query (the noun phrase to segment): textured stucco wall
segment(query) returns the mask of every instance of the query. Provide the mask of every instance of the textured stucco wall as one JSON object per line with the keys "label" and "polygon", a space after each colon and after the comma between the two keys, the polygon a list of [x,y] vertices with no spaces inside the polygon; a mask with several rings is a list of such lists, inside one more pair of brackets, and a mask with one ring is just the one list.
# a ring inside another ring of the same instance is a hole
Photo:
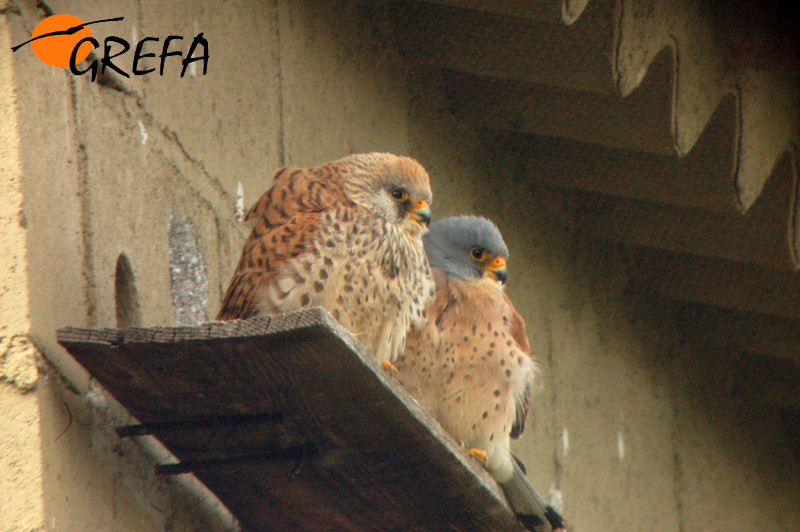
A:
{"label": "textured stucco wall", "polygon": [[[527,431],[515,448],[528,464],[532,482],[543,494],[562,500],[564,513],[578,530],[743,530],[778,521],[780,529],[800,528],[800,511],[793,502],[796,466],[778,442],[758,443],[776,421],[734,400],[709,377],[726,367],[725,354],[685,336],[668,307],[638,297],[628,289],[633,261],[626,249],[587,239],[576,222],[579,205],[558,190],[526,182],[520,162],[486,142],[481,132],[455,118],[440,74],[408,62],[400,52],[387,10],[369,3],[282,1],[205,4],[190,2],[48,2],[49,9],[90,20],[125,15],[125,21],[97,27],[97,33],[139,37],[204,32],[212,52],[208,75],[180,79],[175,72],[117,81],[123,90],[83,80],[39,62],[28,49],[12,55],[0,51],[0,83],[13,79],[18,117],[0,135],[20,138],[16,164],[0,183],[22,179],[25,227],[12,225],[16,212],[0,216],[25,246],[27,273],[13,285],[30,287],[21,305],[30,321],[21,326],[51,364],[35,395],[4,389],[0,399],[42,426],[24,443],[16,443],[20,456],[42,447],[41,495],[44,507],[30,508],[31,519],[49,529],[156,530],[229,530],[236,526],[216,501],[188,479],[154,479],[151,463],[167,456],[155,442],[119,442],[108,427],[127,421],[125,415],[54,342],[57,326],[116,326],[115,271],[120,253],[130,259],[143,326],[176,322],[170,283],[168,226],[171,215],[189,216],[209,275],[209,317],[215,314],[247,231],[234,217],[240,184],[246,208],[262,193],[273,170],[284,164],[311,165],[352,152],[384,150],[416,156],[430,172],[434,191],[434,217],[474,211],[497,221],[511,250],[509,292],[526,320],[533,350],[544,371],[544,391],[535,399]],[[13,43],[23,42],[46,13],[32,2],[20,0],[2,13]],[[0,104],[11,100],[7,85],[0,88]],[[3,153],[3,172],[16,155]]]}
{"label": "textured stucco wall", "polygon": [[0,529],[12,531],[34,530],[43,524],[42,467],[39,427],[40,417],[37,396],[32,391],[37,377],[35,348],[29,340],[30,323],[28,312],[25,224],[22,208],[22,175],[14,77],[9,50],[11,43],[7,21],[0,17],[0,490],[3,500],[0,516]]}

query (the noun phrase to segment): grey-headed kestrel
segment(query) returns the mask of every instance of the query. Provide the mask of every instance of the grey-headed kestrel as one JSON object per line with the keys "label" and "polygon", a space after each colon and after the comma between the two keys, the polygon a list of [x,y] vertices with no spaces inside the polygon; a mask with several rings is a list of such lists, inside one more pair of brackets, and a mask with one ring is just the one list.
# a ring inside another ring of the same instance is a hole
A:
{"label": "grey-headed kestrel", "polygon": [[259,314],[282,313],[313,306],[325,308],[387,367],[403,348],[408,328],[422,328],[426,321],[426,307],[434,296],[434,283],[421,240],[430,220],[431,191],[427,172],[415,159],[384,153],[355,154],[312,168],[285,167],[275,173],[272,185],[249,211],[245,220],[255,220],[255,225],[246,243],[217,320],[243,319]]}
{"label": "grey-headed kestrel", "polygon": [[523,430],[529,407],[530,384],[540,372],[532,359],[524,322],[503,290],[507,272],[508,250],[497,227],[487,219],[470,216],[461,216],[441,220],[431,225],[423,240],[436,284],[436,298],[428,308],[428,323],[423,330],[409,333],[406,348],[396,362],[400,380],[409,392],[472,455],[480,460],[503,487],[520,520],[534,530],[548,530],[551,511],[527,482],[521,464],[510,452],[510,439],[519,437]]}

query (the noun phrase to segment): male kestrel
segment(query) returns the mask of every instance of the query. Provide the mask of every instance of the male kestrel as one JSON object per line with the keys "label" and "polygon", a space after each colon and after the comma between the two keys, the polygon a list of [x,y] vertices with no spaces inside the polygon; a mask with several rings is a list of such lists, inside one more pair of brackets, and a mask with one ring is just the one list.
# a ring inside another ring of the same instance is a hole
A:
{"label": "male kestrel", "polygon": [[427,171],[413,159],[385,153],[352,155],[314,168],[285,167],[274,174],[274,182],[247,214],[246,219],[256,221],[226,295],[217,320],[243,319],[258,314],[280,313],[315,306],[327,309],[338,322],[354,334],[383,363],[392,362],[403,348],[408,328],[421,328],[426,323],[426,308],[434,295],[434,283],[422,243],[430,218],[431,191]]}
{"label": "male kestrel", "polygon": [[412,396],[458,441],[470,448],[468,452],[483,462],[496,480],[503,485],[518,514],[547,516],[544,505],[533,491],[539,507],[534,510],[520,507],[520,495],[513,490],[532,490],[524,479],[524,474],[510,451],[510,439],[521,436],[529,407],[530,381],[540,373],[531,356],[524,322],[503,290],[506,274],[507,248],[497,227],[485,218],[462,216],[442,220],[431,225],[430,230],[423,238],[426,251],[436,283],[435,301],[428,307],[428,322],[424,330],[409,333],[406,348],[396,362],[400,380]]}

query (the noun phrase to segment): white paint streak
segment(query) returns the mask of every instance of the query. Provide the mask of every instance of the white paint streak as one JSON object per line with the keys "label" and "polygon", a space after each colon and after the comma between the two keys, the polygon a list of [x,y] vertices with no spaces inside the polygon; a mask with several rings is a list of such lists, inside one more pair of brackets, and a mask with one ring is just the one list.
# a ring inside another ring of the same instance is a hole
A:
{"label": "white paint streak", "polygon": [[104,410],[108,408],[105,393],[92,381],[91,381],[87,390],[84,395],[87,400],[95,409]]}
{"label": "white paint streak", "polygon": [[[193,62],[189,64],[189,73],[191,78],[195,78],[196,76],[196,62],[193,61]],[[193,36],[198,34],[199,33],[198,28],[198,24],[196,20],[194,20],[193,23],[193,32],[194,30]]]}
{"label": "white paint streak", "polygon": [[565,459],[568,454],[569,448],[569,436],[568,431],[566,427],[564,427],[561,432],[561,440],[563,452],[563,456]]}
{"label": "white paint streak", "polygon": [[237,220],[241,222],[244,217],[244,196],[243,187],[241,182],[237,182],[237,186],[235,208],[235,215]]}
{"label": "white paint streak", "polygon": [[640,70],[637,74],[636,86],[642,85],[641,84],[645,77],[648,69],[646,67],[641,69]]}
{"label": "white paint streak", "polygon": [[563,495],[562,491],[558,489],[554,482],[550,487],[548,501],[550,505],[554,510],[560,514],[564,513],[564,502]]}
{"label": "white paint streak", "polygon": [[623,461],[625,457],[625,445],[623,433],[620,430],[617,434],[617,452],[619,460]]}
{"label": "white paint streak", "polygon": [[139,131],[141,144],[144,145],[146,144],[148,138],[148,134],[141,120],[137,120],[137,124]]}

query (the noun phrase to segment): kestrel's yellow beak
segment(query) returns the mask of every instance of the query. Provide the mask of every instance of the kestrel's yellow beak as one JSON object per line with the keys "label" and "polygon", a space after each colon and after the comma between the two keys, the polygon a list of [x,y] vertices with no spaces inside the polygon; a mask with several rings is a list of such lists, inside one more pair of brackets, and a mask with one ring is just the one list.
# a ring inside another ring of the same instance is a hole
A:
{"label": "kestrel's yellow beak", "polygon": [[429,225],[431,218],[431,211],[427,200],[422,199],[414,203],[412,207],[407,210],[410,217],[420,224],[426,227]]}
{"label": "kestrel's yellow beak", "polygon": [[486,262],[485,270],[488,276],[502,283],[505,283],[507,276],[506,259],[501,256],[496,256],[494,259],[487,263]]}

